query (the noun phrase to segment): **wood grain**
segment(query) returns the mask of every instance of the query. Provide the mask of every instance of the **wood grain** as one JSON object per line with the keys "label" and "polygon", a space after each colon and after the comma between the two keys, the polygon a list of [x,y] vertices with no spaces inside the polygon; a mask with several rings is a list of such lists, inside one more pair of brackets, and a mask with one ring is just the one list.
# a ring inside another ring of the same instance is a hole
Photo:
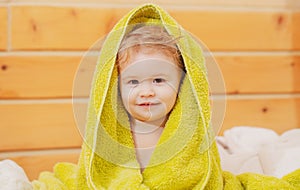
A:
{"label": "wood grain", "polygon": [[294,67],[293,71],[294,69],[293,77],[294,75],[293,86],[294,84],[294,88],[298,93],[300,90],[300,63],[299,65],[300,61],[300,56],[296,56],[292,59],[294,60],[292,66]]}
{"label": "wood grain", "polygon": [[[0,71],[1,75],[0,82],[0,97],[5,98],[45,98],[49,97],[53,98],[70,97],[72,96],[73,80],[76,80],[77,68],[80,64],[81,58],[80,56],[4,56],[0,58],[0,64],[2,68]],[[88,93],[89,89],[85,89],[92,83],[88,79],[86,85],[79,86]],[[79,68],[78,73],[81,77],[85,77],[80,73],[87,72]],[[96,58],[95,56],[91,61],[95,66]],[[76,95],[81,96],[78,89]]]}
{"label": "wood grain", "polygon": [[288,93],[293,93],[300,92],[298,82],[300,77],[299,73],[300,61],[299,56],[281,56],[276,54],[273,56],[216,56],[216,59],[220,67],[223,74],[224,79],[228,94],[257,94],[261,93],[265,94]]}
{"label": "wood grain", "polygon": [[227,103],[227,108],[224,121],[223,126],[220,131],[219,136],[227,129],[237,126],[248,126],[261,127],[271,129],[275,131],[280,134],[290,129],[300,128],[300,98],[281,98],[261,99],[229,99]]}
{"label": "wood grain", "polygon": [[[161,6],[200,6],[198,7],[205,6],[211,6],[232,7],[236,7],[234,6],[243,7],[249,7],[262,8],[266,7],[268,8],[272,7],[279,8],[285,8],[289,2],[290,1],[284,0],[266,0],[262,1],[258,0],[247,1],[233,0],[222,1],[216,0],[188,0],[184,1],[180,0],[153,0],[150,2],[157,4]],[[74,0],[70,2],[70,0],[39,0],[39,2],[43,2],[68,3],[99,3],[99,0]],[[102,5],[103,4],[115,4],[119,6],[128,6],[128,2],[126,2],[122,0],[101,0]],[[133,5],[135,6],[140,5],[144,3],[149,3],[149,0],[131,0],[129,5]],[[34,1],[30,0],[10,0],[11,2],[18,3],[31,3]]]}
{"label": "wood grain", "polygon": [[[0,98],[71,98],[73,93],[74,97],[88,97],[90,90],[92,78],[97,60],[97,56],[87,56],[83,57],[77,56],[0,56],[0,67],[2,67],[0,81]],[[300,92],[300,73],[299,75],[300,60],[299,56],[285,56],[276,55],[272,56],[215,56],[216,60],[223,75],[226,87],[227,94],[253,94],[290,93],[295,93]],[[215,93],[221,93],[225,91],[216,82],[217,77],[215,67],[208,66],[212,92]],[[214,63],[208,62],[209,65]]]}
{"label": "wood grain", "polygon": [[21,49],[25,50],[32,49],[38,50],[42,49],[53,50],[62,50],[67,49],[72,50],[87,49],[97,40],[104,37],[104,35],[108,33],[116,21],[129,10],[108,8],[80,8],[76,7],[72,8],[68,7],[30,6],[17,6],[12,8],[12,45],[13,49]]}
{"label": "wood grain", "polygon": [[[33,6],[12,6],[12,48],[15,50],[66,50],[64,49],[74,50],[87,49],[97,40],[105,35],[119,19],[129,11],[129,8],[92,8]],[[168,9],[168,11],[181,25],[200,39],[212,50],[292,50],[291,33],[292,32],[291,15],[287,12],[261,12],[223,11],[204,11],[185,9]]]}
{"label": "wood grain", "polygon": [[293,13],[293,30],[292,37],[293,45],[293,49],[298,50],[300,50],[300,10],[298,11]]}
{"label": "wood grain", "polygon": [[44,149],[80,147],[82,143],[82,139],[76,127],[76,122],[73,115],[72,104],[68,103],[59,103],[55,104],[51,103],[16,103],[14,104],[0,104],[1,125],[0,128],[0,151],[28,150],[37,149]]}
{"label": "wood grain", "polygon": [[[78,125],[82,134],[86,113],[87,103],[79,103],[75,109],[76,121],[74,117],[71,103],[33,103],[31,104],[0,104],[1,123],[0,132],[0,151],[26,150],[35,149],[50,149],[61,148],[80,147],[82,141],[77,128]],[[224,123],[221,132],[229,128],[240,125],[255,126],[269,128],[281,133],[289,129],[300,127],[299,117],[300,115],[300,98],[292,97],[284,97],[280,98],[240,98],[228,99]],[[220,121],[213,121],[214,124]]]}
{"label": "wood grain", "polygon": [[7,27],[8,29],[7,23],[8,25],[7,20],[7,8],[5,7],[0,7],[0,51],[8,49],[7,48]]}

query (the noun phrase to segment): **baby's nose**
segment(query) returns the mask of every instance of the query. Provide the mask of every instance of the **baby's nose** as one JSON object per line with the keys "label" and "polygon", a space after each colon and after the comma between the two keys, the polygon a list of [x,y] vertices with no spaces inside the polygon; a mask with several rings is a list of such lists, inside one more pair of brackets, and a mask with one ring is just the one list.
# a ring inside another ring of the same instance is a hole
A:
{"label": "baby's nose", "polygon": [[151,85],[143,85],[143,87],[141,88],[139,93],[140,97],[151,97],[155,96],[155,92],[153,88],[152,89]]}

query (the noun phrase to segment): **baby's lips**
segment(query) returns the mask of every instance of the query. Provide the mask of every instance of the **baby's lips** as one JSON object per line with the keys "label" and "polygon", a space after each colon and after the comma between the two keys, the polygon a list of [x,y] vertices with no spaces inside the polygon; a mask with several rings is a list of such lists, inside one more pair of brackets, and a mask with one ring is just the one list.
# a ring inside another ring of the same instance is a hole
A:
{"label": "baby's lips", "polygon": [[144,103],[140,103],[136,105],[143,106],[148,106],[153,105],[157,105],[160,103],[156,102],[142,102]]}

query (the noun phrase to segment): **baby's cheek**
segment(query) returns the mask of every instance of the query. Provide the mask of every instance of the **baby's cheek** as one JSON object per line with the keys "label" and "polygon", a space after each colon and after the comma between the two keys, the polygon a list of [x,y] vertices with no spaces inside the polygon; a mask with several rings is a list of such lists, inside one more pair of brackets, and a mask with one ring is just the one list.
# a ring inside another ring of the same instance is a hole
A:
{"label": "baby's cheek", "polygon": [[164,101],[164,102],[168,104],[168,108],[169,107],[171,106],[172,108],[174,103],[175,103],[177,96],[177,90],[176,90],[172,88],[167,88],[169,89],[165,89],[162,93],[161,91],[162,97],[161,97]]}
{"label": "baby's cheek", "polygon": [[134,104],[136,100],[137,96],[137,94],[136,90],[132,89],[127,89],[122,93],[122,97],[124,104]]}
{"label": "baby's cheek", "polygon": [[169,87],[165,89],[165,93],[168,94],[169,97],[176,97],[178,92],[178,90],[177,86],[169,86]]}

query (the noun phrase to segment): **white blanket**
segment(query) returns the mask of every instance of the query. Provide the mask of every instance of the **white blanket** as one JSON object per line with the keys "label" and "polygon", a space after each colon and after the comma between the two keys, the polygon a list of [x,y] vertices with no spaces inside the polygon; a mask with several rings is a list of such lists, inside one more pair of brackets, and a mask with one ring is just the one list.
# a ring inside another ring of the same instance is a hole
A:
{"label": "white blanket", "polygon": [[280,136],[272,130],[263,128],[251,127],[234,127],[224,132],[224,136],[217,136],[217,142],[221,158],[222,168],[235,174],[239,174],[247,172],[252,172],[274,176],[279,178],[295,170],[300,168],[300,129],[294,129],[287,131]]}
{"label": "white blanket", "polygon": [[23,169],[13,161],[11,160],[2,160],[4,161],[0,161],[0,190],[32,190],[32,187]]}

